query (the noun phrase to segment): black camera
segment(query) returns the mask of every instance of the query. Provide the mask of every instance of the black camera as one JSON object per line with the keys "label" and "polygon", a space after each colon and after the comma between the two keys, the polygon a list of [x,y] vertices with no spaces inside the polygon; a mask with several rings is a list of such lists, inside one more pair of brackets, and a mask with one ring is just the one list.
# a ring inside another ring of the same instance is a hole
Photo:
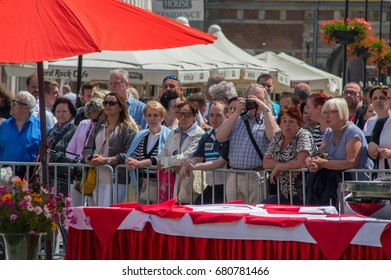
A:
{"label": "black camera", "polygon": [[258,107],[257,103],[253,100],[249,99],[246,99],[245,102],[246,111],[253,110],[253,109],[257,109]]}

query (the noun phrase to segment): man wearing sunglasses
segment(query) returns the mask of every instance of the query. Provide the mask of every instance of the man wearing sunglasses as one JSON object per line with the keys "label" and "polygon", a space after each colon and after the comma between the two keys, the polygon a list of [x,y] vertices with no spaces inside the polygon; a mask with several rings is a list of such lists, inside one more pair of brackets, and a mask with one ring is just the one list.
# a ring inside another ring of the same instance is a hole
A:
{"label": "man wearing sunglasses", "polygon": [[[15,95],[15,97],[11,102],[11,109],[10,111],[11,117],[3,122],[0,127],[0,161],[4,162],[34,162],[36,159],[38,154],[41,141],[40,123],[39,119],[31,115],[31,113],[36,103],[35,97],[27,91],[21,91]],[[18,171],[14,174],[23,178],[24,174],[19,173]]]}
{"label": "man wearing sunglasses", "polygon": [[145,105],[144,103],[132,97],[129,89],[131,84],[129,80],[129,74],[127,70],[121,69],[115,69],[110,72],[110,82],[109,91],[115,92],[119,94],[126,100],[126,104],[128,108],[129,115],[133,118],[136,123],[141,129],[146,129],[147,125],[143,112]]}

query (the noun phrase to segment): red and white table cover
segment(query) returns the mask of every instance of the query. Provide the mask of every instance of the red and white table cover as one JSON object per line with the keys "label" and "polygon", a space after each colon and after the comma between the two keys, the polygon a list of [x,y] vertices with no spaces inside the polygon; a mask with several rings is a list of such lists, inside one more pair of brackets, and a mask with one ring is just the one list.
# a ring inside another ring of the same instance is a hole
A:
{"label": "red and white table cover", "polygon": [[[135,245],[145,249],[146,244],[159,246],[159,241],[168,238],[174,238],[183,245],[184,240],[192,239],[196,247],[203,242],[218,241],[233,244],[234,249],[226,248],[226,250],[236,250],[238,245],[233,243],[237,241],[243,246],[247,246],[245,241],[263,242],[261,247],[278,244],[279,249],[271,248],[269,250],[280,250],[278,256],[289,258],[290,252],[282,252],[282,250],[304,250],[304,248],[294,248],[313,244],[317,246],[314,250],[321,250],[303,258],[318,258],[331,259],[350,258],[350,254],[345,252],[349,246],[357,246],[365,248],[366,253],[356,258],[377,259],[391,259],[391,221],[372,218],[356,215],[339,215],[334,207],[312,207],[277,205],[248,205],[238,202],[234,203],[196,206],[192,205],[183,206],[175,204],[175,200],[171,200],[164,203],[155,205],[140,205],[136,203],[118,204],[108,208],[94,207],[74,207],[74,211],[78,222],[69,229],[66,259],[105,258],[121,259],[126,258],[183,258],[183,252],[171,252],[168,256],[166,251],[160,255],[150,251],[146,252],[134,252],[130,255],[123,254],[117,255],[113,252],[121,247],[121,239],[129,250],[135,250]],[[81,240],[86,238],[83,234],[95,239],[94,244],[87,255],[80,252]],[[214,258],[215,253],[199,253],[195,255],[189,255],[190,258]],[[242,252],[236,255],[239,258],[254,258],[254,256]],[[136,239],[130,246],[123,236],[125,231],[129,239]],[[235,254],[227,251],[227,258],[235,258]],[[220,251],[217,258],[225,258],[225,253]],[[172,243],[169,248],[174,247],[175,251],[182,250]],[[274,252],[265,254],[276,259]],[[97,250],[101,253],[97,255],[92,251]]]}

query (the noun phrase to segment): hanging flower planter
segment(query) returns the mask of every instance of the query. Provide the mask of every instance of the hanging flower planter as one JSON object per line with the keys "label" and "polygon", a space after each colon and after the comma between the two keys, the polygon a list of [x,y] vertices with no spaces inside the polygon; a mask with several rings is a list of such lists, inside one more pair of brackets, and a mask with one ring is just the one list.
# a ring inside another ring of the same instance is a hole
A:
{"label": "hanging flower planter", "polygon": [[355,50],[356,56],[361,58],[366,59],[368,58],[370,54],[368,50],[370,49],[367,47],[356,47]]}
{"label": "hanging flower planter", "polygon": [[370,23],[361,18],[357,18],[349,19],[345,19],[324,21],[324,23],[320,25],[321,35],[322,41],[328,46],[335,44],[353,44],[357,46],[360,46],[362,42],[366,41],[368,38],[372,37],[372,28]]}
{"label": "hanging flower planter", "polygon": [[347,45],[352,43],[355,41],[357,33],[355,30],[335,30],[334,32],[335,42],[343,45]]}

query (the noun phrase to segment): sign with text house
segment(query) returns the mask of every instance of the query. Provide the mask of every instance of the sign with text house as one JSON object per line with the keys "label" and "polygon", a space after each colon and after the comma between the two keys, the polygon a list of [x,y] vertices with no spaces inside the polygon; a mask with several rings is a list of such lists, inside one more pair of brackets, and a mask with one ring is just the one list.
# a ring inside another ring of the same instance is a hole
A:
{"label": "sign with text house", "polygon": [[184,17],[191,21],[204,21],[204,0],[153,0],[152,3],[152,11],[157,14],[174,20],[179,17]]}

